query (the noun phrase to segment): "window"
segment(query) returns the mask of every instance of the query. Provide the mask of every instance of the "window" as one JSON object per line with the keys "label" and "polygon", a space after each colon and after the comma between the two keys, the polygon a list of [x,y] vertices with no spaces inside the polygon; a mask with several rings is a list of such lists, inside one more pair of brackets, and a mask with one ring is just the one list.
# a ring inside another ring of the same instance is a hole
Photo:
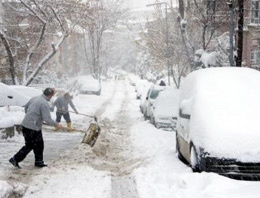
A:
{"label": "window", "polygon": [[260,50],[259,49],[251,51],[251,64],[254,65],[260,65]]}
{"label": "window", "polygon": [[252,0],[251,5],[251,23],[255,24],[259,24],[260,20],[258,19],[260,19],[259,14],[260,14],[259,11],[259,0]]}

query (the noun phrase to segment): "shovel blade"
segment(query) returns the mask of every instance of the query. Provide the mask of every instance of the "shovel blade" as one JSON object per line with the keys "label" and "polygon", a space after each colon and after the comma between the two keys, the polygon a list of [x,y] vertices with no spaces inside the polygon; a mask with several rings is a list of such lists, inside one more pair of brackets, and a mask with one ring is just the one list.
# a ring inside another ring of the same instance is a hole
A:
{"label": "shovel blade", "polygon": [[95,123],[91,123],[86,133],[85,132],[85,136],[83,138],[82,143],[85,143],[91,146],[92,147],[94,146],[101,131],[101,128]]}

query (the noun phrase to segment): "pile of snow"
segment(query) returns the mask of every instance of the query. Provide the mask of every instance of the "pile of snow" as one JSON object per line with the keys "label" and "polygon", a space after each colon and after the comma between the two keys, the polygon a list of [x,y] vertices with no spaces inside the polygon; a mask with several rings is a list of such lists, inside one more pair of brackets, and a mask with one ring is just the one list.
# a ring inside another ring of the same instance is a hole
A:
{"label": "pile of snow", "polygon": [[217,52],[213,51],[215,52],[207,52],[202,49],[200,49],[195,52],[195,62],[197,62],[197,64],[203,64],[202,68],[203,67],[215,67],[217,64],[217,56],[218,56]]}
{"label": "pile of snow", "polygon": [[17,196],[21,197],[25,192],[27,188],[27,186],[23,184],[17,183],[17,182],[12,184],[7,182],[7,181],[0,180],[0,198],[15,197],[19,197]]}
{"label": "pile of snow", "polygon": [[260,72],[252,69],[244,68],[226,67],[224,68],[214,68],[202,69],[191,73],[186,79],[181,90],[181,101],[180,105],[185,114],[190,114],[191,116],[188,128],[190,128],[190,136],[194,144],[204,149],[213,156],[218,157],[235,158],[245,162],[250,161],[259,161],[260,157],[260,106]]}

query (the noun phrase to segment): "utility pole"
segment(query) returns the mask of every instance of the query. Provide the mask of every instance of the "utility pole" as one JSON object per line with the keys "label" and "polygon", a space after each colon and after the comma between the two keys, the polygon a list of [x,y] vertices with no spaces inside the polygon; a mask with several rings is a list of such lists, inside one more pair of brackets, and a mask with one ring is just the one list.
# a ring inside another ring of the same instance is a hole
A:
{"label": "utility pole", "polygon": [[229,25],[230,41],[230,46],[229,61],[231,66],[234,66],[234,57],[233,53],[234,47],[233,41],[234,29],[234,15],[233,0],[231,0],[227,3],[229,7],[230,18],[229,16]]}
{"label": "utility pole", "polygon": [[166,40],[165,38],[166,46],[166,51],[165,56],[167,64],[168,81],[168,83],[169,87],[170,85],[170,62],[169,57],[170,59],[169,44],[169,37],[168,22],[168,16],[167,9],[168,7],[166,2],[159,2],[157,3],[149,4],[145,5],[148,7],[151,6],[155,6],[164,4],[165,6],[165,17],[166,33]]}
{"label": "utility pole", "polygon": [[236,65],[237,67],[241,67],[242,66],[242,62],[243,56],[242,58],[243,52],[243,34],[244,18],[244,0],[238,0],[238,8],[239,6],[238,11],[238,35],[237,50],[237,54]]}

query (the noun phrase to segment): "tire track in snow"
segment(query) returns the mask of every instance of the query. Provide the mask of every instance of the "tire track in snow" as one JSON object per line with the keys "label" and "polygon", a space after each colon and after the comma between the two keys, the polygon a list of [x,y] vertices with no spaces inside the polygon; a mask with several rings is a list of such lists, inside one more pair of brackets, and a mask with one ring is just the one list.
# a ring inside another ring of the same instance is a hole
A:
{"label": "tire track in snow", "polygon": [[[111,171],[111,189],[112,187],[111,196],[113,198],[138,198],[138,192],[136,188],[136,184],[134,176],[132,175],[132,171],[144,161],[141,159],[135,159],[132,155],[131,144],[129,135],[130,131],[129,130],[133,122],[130,118],[128,114],[128,109],[129,99],[128,90],[125,84],[127,82],[121,82],[118,91],[119,93],[115,93],[116,95],[115,100],[111,102],[111,106],[108,106],[107,112],[113,111],[117,113],[113,120],[106,119],[101,123],[102,131],[100,136],[95,146],[92,151],[98,159],[89,161],[90,165],[94,168],[98,170],[107,171]],[[122,90],[124,90],[122,98],[122,92]],[[120,111],[115,111],[115,109]]]}
{"label": "tire track in snow", "polygon": [[100,108],[96,111],[94,115],[95,115],[99,118],[101,118],[102,114],[105,112],[107,107],[111,102],[115,96],[115,94],[117,91],[118,87],[118,83],[116,83],[116,85],[114,87],[112,96],[102,104]]}

